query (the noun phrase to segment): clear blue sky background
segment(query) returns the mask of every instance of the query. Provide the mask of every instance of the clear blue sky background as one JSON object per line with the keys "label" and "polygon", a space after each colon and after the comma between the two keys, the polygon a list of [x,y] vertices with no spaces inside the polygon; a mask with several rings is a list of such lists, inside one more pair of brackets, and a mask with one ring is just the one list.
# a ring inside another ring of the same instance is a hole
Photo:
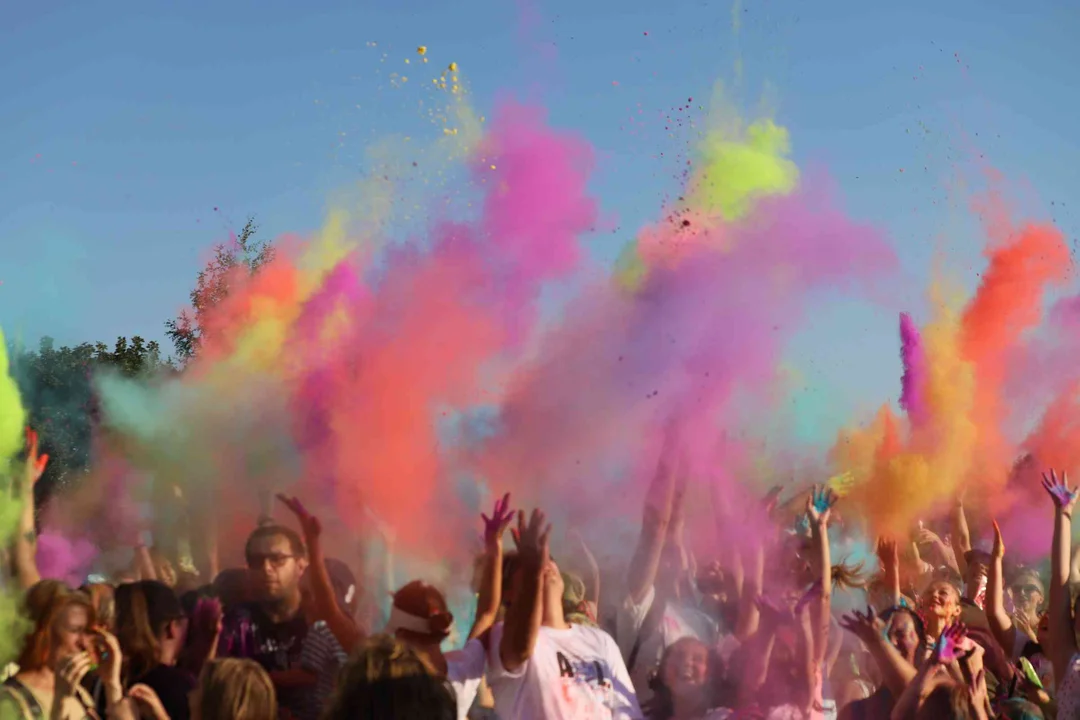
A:
{"label": "clear blue sky background", "polygon": [[[953,267],[975,282],[979,242],[967,215],[962,177],[972,178],[970,159],[981,154],[1011,179],[1019,206],[1037,217],[1054,218],[1073,242],[1080,233],[1080,154],[1076,122],[1080,115],[1080,5],[1072,0],[965,0],[894,3],[824,0],[815,3],[743,0],[735,33],[730,2],[550,1],[528,6],[503,0],[398,1],[192,0],[183,3],[55,0],[0,4],[0,179],[0,324],[32,344],[45,333],[67,343],[137,334],[161,340],[163,322],[183,304],[208,248],[254,213],[266,234],[316,229],[332,192],[364,174],[364,146],[391,132],[436,136],[417,87],[448,62],[457,61],[470,81],[474,105],[486,113],[501,91],[528,91],[543,97],[555,125],[579,130],[596,145],[599,164],[593,188],[620,231],[596,237],[596,253],[608,259],[676,187],[677,164],[686,152],[687,129],[666,132],[664,117],[691,97],[706,102],[715,81],[733,82],[736,58],[742,57],[741,98],[752,110],[767,89],[779,121],[790,128],[800,165],[828,167],[848,211],[888,232],[902,259],[908,281],[882,308],[840,303],[823,313],[791,349],[804,389],[798,398],[810,423],[831,422],[895,396],[898,388],[894,318],[899,308],[918,311],[935,248],[947,243]],[[429,46],[430,65],[418,68],[415,47]],[[394,72],[410,76],[411,86],[393,87]]]}

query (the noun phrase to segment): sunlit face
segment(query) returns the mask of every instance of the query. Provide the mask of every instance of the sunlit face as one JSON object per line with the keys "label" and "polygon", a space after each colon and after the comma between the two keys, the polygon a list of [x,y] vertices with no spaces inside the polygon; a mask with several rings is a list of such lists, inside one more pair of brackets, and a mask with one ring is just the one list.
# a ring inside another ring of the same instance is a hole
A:
{"label": "sunlit face", "polygon": [[698,590],[705,596],[721,601],[726,600],[726,577],[719,560],[714,560],[700,568],[695,579]]}
{"label": "sunlit face", "polygon": [[1029,581],[1023,581],[1017,583],[1010,588],[1010,593],[1013,604],[1017,612],[1027,615],[1034,615],[1045,600],[1039,586]]}
{"label": "sunlit face", "polygon": [[897,611],[891,615],[887,631],[887,636],[890,641],[908,662],[913,662],[920,642],[916,625],[914,619],[909,612]]}
{"label": "sunlit face", "polygon": [[89,646],[89,614],[86,607],[76,604],[70,604],[60,613],[55,622],[52,629],[53,646],[51,652],[52,667],[57,667],[70,657],[86,651]]}
{"label": "sunlit face", "polygon": [[298,593],[307,562],[301,557],[296,556],[287,538],[281,535],[258,537],[249,548],[247,560],[253,588],[263,599],[271,601],[284,599]]}
{"label": "sunlit face", "polygon": [[1040,617],[1036,629],[1036,640],[1043,648],[1047,648],[1048,646],[1050,636],[1049,627],[1049,616],[1047,613],[1043,613]]}
{"label": "sunlit face", "polygon": [[921,604],[923,612],[927,615],[932,615],[947,622],[953,622],[960,614],[960,597],[955,587],[945,581],[935,581],[927,589],[922,598]]}
{"label": "sunlit face", "polygon": [[709,674],[709,651],[705,644],[693,638],[683,638],[675,643],[669,650],[663,666],[660,670],[660,678],[663,683],[676,698],[687,700],[700,697],[705,691]]}

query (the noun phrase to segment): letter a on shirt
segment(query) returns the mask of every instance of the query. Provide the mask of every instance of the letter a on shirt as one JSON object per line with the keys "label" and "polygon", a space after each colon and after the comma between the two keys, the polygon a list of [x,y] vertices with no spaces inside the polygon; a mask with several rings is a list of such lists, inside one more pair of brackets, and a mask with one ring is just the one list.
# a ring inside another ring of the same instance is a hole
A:
{"label": "letter a on shirt", "polygon": [[606,632],[574,624],[567,631],[541,627],[532,656],[522,667],[511,673],[503,667],[498,653],[504,627],[500,623],[492,631],[489,654],[489,681],[495,700],[497,714],[501,717],[528,720],[641,720],[642,716],[630,678],[615,642]]}

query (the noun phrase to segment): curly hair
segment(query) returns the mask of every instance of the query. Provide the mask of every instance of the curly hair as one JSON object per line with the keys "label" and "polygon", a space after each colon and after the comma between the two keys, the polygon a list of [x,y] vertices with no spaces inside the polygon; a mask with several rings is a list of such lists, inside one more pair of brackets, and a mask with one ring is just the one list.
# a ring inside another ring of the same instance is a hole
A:
{"label": "curly hair", "polygon": [[649,687],[654,695],[645,705],[643,712],[648,720],[669,720],[674,714],[674,699],[670,688],[665,685],[663,679],[664,670],[674,649],[688,643],[696,643],[706,647],[708,654],[708,675],[706,689],[706,704],[708,708],[720,707],[729,699],[731,689],[725,679],[724,664],[717,651],[693,637],[684,637],[665,648],[658,666],[649,678]]}

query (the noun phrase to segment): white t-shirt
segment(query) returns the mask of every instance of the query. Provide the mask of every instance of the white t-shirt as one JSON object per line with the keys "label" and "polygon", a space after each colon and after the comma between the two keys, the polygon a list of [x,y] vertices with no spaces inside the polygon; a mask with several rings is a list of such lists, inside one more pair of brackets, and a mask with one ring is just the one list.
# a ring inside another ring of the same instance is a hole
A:
{"label": "white t-shirt", "polygon": [[[684,637],[694,637],[712,648],[718,644],[718,625],[711,617],[696,608],[682,604],[668,602],[658,628],[642,640],[631,675],[634,686],[638,688],[638,700],[643,704],[653,697],[648,685],[650,676],[657,667],[666,648]],[[655,600],[656,595],[654,586],[650,588],[640,604],[635,604],[628,595],[618,613],[616,630],[620,649],[624,658],[629,659],[643,624]]]}
{"label": "white t-shirt", "polygon": [[599,629],[575,625],[564,631],[541,627],[532,656],[523,666],[512,672],[503,667],[499,652],[504,626],[500,622],[492,630],[488,656],[489,670],[488,680],[495,699],[495,707],[498,717],[519,720],[642,720],[643,716],[633,686],[618,648],[611,636]]}
{"label": "white t-shirt", "polygon": [[462,650],[449,652],[444,654],[447,665],[447,678],[451,684],[457,700],[457,720],[465,720],[479,690],[484,674],[486,659],[486,652],[481,642],[475,638],[469,640]]}

